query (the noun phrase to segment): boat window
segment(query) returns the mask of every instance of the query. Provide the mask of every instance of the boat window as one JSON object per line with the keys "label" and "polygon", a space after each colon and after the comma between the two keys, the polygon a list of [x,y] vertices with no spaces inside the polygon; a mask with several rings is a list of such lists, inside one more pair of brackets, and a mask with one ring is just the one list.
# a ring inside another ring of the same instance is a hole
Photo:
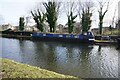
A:
{"label": "boat window", "polygon": [[74,38],[79,38],[79,36],[74,36]]}
{"label": "boat window", "polygon": [[39,33],[36,34],[39,35]]}
{"label": "boat window", "polygon": [[71,36],[70,35],[66,35],[66,38],[70,38]]}
{"label": "boat window", "polygon": [[59,37],[63,37],[63,35],[59,35]]}
{"label": "boat window", "polygon": [[88,32],[88,35],[91,35],[91,32]]}
{"label": "boat window", "polygon": [[84,33],[84,35],[87,35],[87,33]]}
{"label": "boat window", "polygon": [[43,34],[43,36],[46,36],[46,34]]}

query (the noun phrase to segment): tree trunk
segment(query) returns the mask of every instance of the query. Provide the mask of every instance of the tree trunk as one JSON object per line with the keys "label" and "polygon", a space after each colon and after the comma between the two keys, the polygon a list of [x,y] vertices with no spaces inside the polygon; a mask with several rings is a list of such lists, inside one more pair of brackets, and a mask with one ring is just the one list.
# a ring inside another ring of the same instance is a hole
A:
{"label": "tree trunk", "polygon": [[100,21],[99,26],[100,29],[99,32],[101,35],[102,33],[103,21]]}

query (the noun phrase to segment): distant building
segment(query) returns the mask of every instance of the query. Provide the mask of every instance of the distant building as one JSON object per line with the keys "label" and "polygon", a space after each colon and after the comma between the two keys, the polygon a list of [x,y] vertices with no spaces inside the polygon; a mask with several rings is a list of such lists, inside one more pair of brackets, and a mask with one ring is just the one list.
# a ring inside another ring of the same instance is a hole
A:
{"label": "distant building", "polygon": [[[73,32],[74,33],[78,34],[81,33],[81,23],[80,22],[76,22],[74,25]],[[69,33],[68,32],[68,25],[66,24],[64,28],[63,26],[63,32]]]}
{"label": "distant building", "polygon": [[68,33],[68,26],[64,26],[62,32],[64,33]]}
{"label": "distant building", "polygon": [[33,27],[29,26],[25,26],[24,31],[28,31],[32,32],[33,31]]}
{"label": "distant building", "polygon": [[2,31],[2,25],[0,25],[0,31]]}
{"label": "distant building", "polygon": [[[33,31],[37,32],[41,31],[37,28],[37,24],[35,24],[35,25],[27,27],[26,27],[25,31],[30,30],[28,31]],[[50,30],[49,31],[49,27],[48,23],[44,23],[44,31],[42,32],[49,32]]]}
{"label": "distant building", "polygon": [[90,30],[92,31],[94,35],[99,34],[99,28],[94,28]]}
{"label": "distant building", "polygon": [[79,34],[81,33],[81,23],[80,22],[76,22],[75,25],[74,29],[74,33]]}
{"label": "distant building", "polygon": [[44,32],[50,32],[50,28],[48,23],[46,21],[44,24]]}
{"label": "distant building", "polygon": [[[66,24],[65,26],[61,24],[60,24],[56,26],[56,33],[68,33],[68,26]],[[80,23],[78,22],[79,23],[75,23],[75,26],[73,30],[73,33],[80,33],[81,31]],[[35,25],[31,27],[29,26],[25,27],[25,31],[39,31],[39,29],[37,29],[37,24],[35,24]],[[46,32],[44,33],[50,32],[50,28],[48,23],[46,21],[44,24],[44,31],[42,32]]]}
{"label": "distant building", "polygon": [[18,31],[19,30],[19,26],[14,26],[14,30],[12,31]]}
{"label": "distant building", "polygon": [[63,27],[65,27],[61,24],[59,24],[58,26],[57,24],[56,31],[58,33],[63,33]]}
{"label": "distant building", "polygon": [[102,33],[104,33],[111,30],[110,29],[109,27],[103,27],[102,29]]}
{"label": "distant building", "polygon": [[3,31],[9,29],[10,29],[14,31],[15,30],[17,30],[17,27],[15,26],[10,25],[12,24],[5,24],[0,26],[0,30]]}

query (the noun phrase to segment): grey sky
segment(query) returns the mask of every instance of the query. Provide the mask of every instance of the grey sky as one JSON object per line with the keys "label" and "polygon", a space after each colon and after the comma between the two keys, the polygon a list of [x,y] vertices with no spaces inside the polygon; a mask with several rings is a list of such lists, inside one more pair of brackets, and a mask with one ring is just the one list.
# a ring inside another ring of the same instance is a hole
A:
{"label": "grey sky", "polygon": [[[18,0],[20,1],[16,0],[0,0],[0,24],[10,23],[10,24],[14,25],[18,25],[19,19],[20,16],[24,16],[24,17],[29,15],[31,10],[35,8],[36,6],[41,0]],[[105,25],[109,25],[110,21],[110,19],[111,21],[114,13],[115,7],[118,3],[119,0],[113,0],[111,5],[110,6],[108,13],[106,15],[104,20],[105,24]],[[66,15],[64,14],[62,14],[59,19],[58,22],[58,23],[65,24],[67,22]],[[94,28],[96,26],[98,26],[97,20],[95,23],[93,23]],[[94,18],[93,19],[99,20],[95,18],[98,18],[98,14],[95,14]],[[117,13],[119,12],[116,12],[116,16],[117,18]]]}

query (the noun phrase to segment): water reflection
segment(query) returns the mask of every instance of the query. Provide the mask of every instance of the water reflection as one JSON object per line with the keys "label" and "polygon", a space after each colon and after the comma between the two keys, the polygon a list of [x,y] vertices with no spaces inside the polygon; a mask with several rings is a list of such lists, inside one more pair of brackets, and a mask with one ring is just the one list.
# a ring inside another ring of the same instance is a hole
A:
{"label": "water reflection", "polygon": [[118,77],[118,53],[119,53],[115,48],[115,46],[105,46],[93,45],[75,44],[71,44],[63,43],[38,41],[23,40],[11,39],[5,38],[0,38],[0,40],[2,39],[2,57],[11,59],[24,63],[36,66],[50,70],[65,74],[81,77],[88,78],[106,78],[110,77],[114,78]]}
{"label": "water reflection", "polygon": [[99,53],[101,50],[101,45],[99,45],[98,50]]}

